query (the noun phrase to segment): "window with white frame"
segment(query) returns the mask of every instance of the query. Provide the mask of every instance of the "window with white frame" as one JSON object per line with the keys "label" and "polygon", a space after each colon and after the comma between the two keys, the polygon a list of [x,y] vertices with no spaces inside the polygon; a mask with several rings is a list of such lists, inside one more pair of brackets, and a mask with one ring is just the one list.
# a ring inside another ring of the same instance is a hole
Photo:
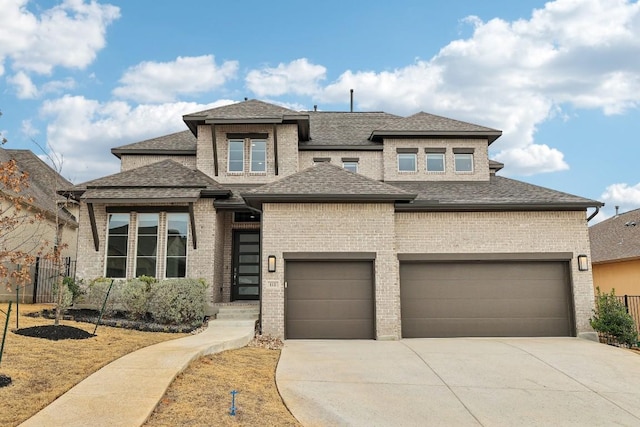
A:
{"label": "window with white frame", "polygon": [[427,172],[445,172],[445,149],[437,148],[425,148],[426,158],[425,157],[426,169]]}
{"label": "window with white frame", "polygon": [[397,166],[398,172],[417,172],[417,149],[409,149],[397,148]]}
{"label": "window with white frame", "polygon": [[473,172],[473,165],[474,161],[473,156],[473,149],[454,149],[454,164],[456,172],[464,172],[466,173]]}
{"label": "window with white frame", "polygon": [[266,172],[266,140],[250,140],[250,171],[255,173],[256,172]]}
{"label": "window with white frame", "polygon": [[129,213],[118,213],[116,214],[109,214],[108,221],[107,251],[106,260],[106,267],[105,276],[111,278],[125,278],[127,270],[128,246],[129,222]]}
{"label": "window with white frame", "polygon": [[359,158],[357,158],[343,157],[342,160],[343,168],[352,172],[353,172],[357,173],[358,171]]}
{"label": "window with white frame", "polygon": [[187,213],[167,213],[167,231],[166,254],[166,260],[165,277],[169,278],[182,277],[186,277],[187,248],[189,217]]}
{"label": "window with white frame", "polygon": [[143,275],[152,277],[156,277],[157,250],[158,248],[158,233],[159,213],[139,213],[137,219],[138,224],[137,233],[136,264],[136,272],[135,276],[138,277]]}
{"label": "window with white frame", "polygon": [[235,173],[240,173],[244,172],[244,140],[229,140],[228,149],[228,172]]}

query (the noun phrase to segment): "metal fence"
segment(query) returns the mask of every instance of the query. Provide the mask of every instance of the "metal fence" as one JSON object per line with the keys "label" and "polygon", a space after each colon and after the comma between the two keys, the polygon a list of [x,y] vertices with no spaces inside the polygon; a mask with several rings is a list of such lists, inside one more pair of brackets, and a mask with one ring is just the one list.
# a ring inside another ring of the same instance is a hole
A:
{"label": "metal fence", "polygon": [[66,277],[75,277],[76,261],[68,257],[62,259],[63,265],[59,267],[53,260],[37,257],[33,277],[33,303],[54,303],[53,287],[57,279],[61,274]]}
{"label": "metal fence", "polygon": [[640,296],[622,295],[624,296],[615,296],[626,306],[627,312],[631,315],[635,322],[636,328],[640,337]]}

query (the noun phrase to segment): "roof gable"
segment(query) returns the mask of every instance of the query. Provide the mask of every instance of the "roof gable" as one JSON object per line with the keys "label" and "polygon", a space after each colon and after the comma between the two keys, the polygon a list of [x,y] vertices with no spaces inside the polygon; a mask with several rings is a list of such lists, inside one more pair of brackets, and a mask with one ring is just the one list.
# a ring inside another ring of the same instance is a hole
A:
{"label": "roof gable", "polygon": [[243,198],[251,203],[271,201],[290,202],[330,202],[334,201],[351,202],[411,201],[416,195],[388,184],[374,180],[329,163],[321,163],[314,166],[248,192],[242,193]]}
{"label": "roof gable", "polygon": [[192,132],[188,130],[174,133],[134,143],[112,148],[111,151],[116,157],[120,158],[122,154],[141,154],[162,152],[164,154],[171,154],[194,155],[196,154],[197,141]]}
{"label": "roof gable", "polygon": [[373,130],[370,137],[373,140],[394,136],[405,137],[438,136],[461,137],[487,137],[490,144],[503,133],[498,130],[461,121],[448,118],[423,112],[420,112],[405,118],[399,118],[393,121],[381,128]]}

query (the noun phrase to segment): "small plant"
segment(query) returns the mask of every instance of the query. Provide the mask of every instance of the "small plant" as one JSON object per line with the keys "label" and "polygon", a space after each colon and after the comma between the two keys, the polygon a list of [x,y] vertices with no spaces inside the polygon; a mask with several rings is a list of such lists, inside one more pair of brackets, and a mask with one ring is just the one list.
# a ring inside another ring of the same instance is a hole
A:
{"label": "small plant", "polygon": [[72,305],[85,293],[82,287],[82,279],[76,281],[73,277],[68,276],[63,278],[63,283],[72,294]]}
{"label": "small plant", "polygon": [[167,324],[192,324],[202,321],[205,312],[206,298],[206,285],[203,280],[189,279],[169,279],[158,282],[154,285],[155,289],[149,308],[154,319],[159,322]]}
{"label": "small plant", "polygon": [[[74,294],[65,281],[55,281],[52,287],[52,291],[55,301],[57,301],[57,306],[58,306],[56,310],[60,310],[60,312],[64,312],[67,309],[73,304],[74,298]],[[62,293],[61,297],[58,293]]]}
{"label": "small plant", "polygon": [[638,341],[637,332],[633,318],[627,311],[625,305],[615,296],[615,289],[611,289],[611,293],[602,293],[599,287],[597,287],[596,304],[593,317],[589,319],[591,326],[598,332],[614,337],[618,343],[633,346],[637,345]]}

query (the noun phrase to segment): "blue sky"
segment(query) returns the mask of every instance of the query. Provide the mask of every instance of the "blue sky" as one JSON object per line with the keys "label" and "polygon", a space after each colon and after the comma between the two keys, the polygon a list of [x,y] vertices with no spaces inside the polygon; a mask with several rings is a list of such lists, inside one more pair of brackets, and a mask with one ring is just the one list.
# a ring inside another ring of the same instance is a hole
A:
{"label": "blue sky", "polygon": [[612,214],[615,204],[623,211],[640,207],[639,141],[640,123],[640,3],[628,0],[556,0],[551,2],[520,0],[391,1],[347,2],[252,1],[220,2],[188,0],[182,2],[50,0],[0,0],[0,133],[9,140],[6,147],[39,150],[34,141],[64,156],[63,175],[76,183],[118,171],[118,163],[109,148],[185,129],[181,115],[252,97],[292,108],[346,111],[349,107],[349,89],[354,89],[356,110],[410,115],[422,110],[503,130],[503,135],[491,147],[491,157],[506,164],[503,175],[606,202],[601,219]]}

